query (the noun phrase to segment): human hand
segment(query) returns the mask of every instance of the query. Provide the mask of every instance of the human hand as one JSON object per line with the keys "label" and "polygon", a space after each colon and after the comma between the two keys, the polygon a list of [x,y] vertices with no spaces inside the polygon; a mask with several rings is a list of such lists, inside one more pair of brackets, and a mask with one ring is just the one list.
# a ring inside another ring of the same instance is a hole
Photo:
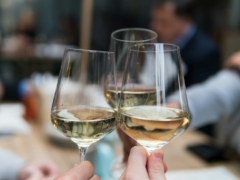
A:
{"label": "human hand", "polygon": [[123,158],[123,162],[127,162],[128,160],[129,155],[132,148],[137,145],[137,142],[126,134],[119,128],[118,127],[117,131],[120,138],[123,143],[123,152],[124,156]]}
{"label": "human hand", "polygon": [[240,52],[236,52],[238,53],[235,53],[227,59],[225,63],[224,62],[224,67],[228,69],[235,68],[239,69],[240,71]]}
{"label": "human hand", "polygon": [[100,180],[100,178],[98,176],[94,175],[94,169],[91,163],[87,161],[85,161],[75,166],[70,170],[59,176],[54,179],[55,180]]}
{"label": "human hand", "polygon": [[39,162],[28,164],[21,169],[19,176],[19,180],[51,180],[57,176],[58,174],[58,170],[57,166],[53,163],[49,161],[41,161],[43,162]]}
{"label": "human hand", "polygon": [[165,163],[163,161],[163,154],[160,150],[156,150],[152,152],[149,156],[147,152],[144,148],[140,146],[136,146],[131,149],[129,158],[127,168],[119,180],[125,180],[129,179],[138,180],[166,180],[165,173],[167,171],[167,167]]}

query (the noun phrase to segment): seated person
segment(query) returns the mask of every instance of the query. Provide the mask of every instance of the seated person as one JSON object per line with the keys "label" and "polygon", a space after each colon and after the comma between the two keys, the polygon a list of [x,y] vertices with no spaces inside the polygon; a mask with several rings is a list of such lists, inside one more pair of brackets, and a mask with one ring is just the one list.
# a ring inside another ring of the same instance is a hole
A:
{"label": "seated person", "polygon": [[152,9],[151,29],[153,29],[158,35],[159,41],[163,43],[169,43],[178,45],[180,49],[181,56],[186,68],[185,81],[187,87],[193,84],[202,82],[210,76],[216,73],[220,69],[221,65],[219,49],[213,41],[198,28],[193,19],[194,8],[194,4],[193,0],[158,0],[154,5]]}

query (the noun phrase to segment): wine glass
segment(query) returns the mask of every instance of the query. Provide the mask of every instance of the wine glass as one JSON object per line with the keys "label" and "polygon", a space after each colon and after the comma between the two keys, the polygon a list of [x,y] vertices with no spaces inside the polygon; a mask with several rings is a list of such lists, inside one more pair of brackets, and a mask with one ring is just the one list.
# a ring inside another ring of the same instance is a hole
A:
{"label": "wine glass", "polygon": [[[106,89],[106,93],[105,96],[107,101],[110,106],[117,110],[119,101],[121,88],[125,65],[127,58],[128,47],[135,44],[140,43],[156,43],[157,41],[157,33],[153,31],[148,29],[138,28],[127,28],[125,29],[121,29],[114,31],[111,35],[110,47],[110,51],[115,53],[115,57],[117,76],[117,91],[113,89],[109,86],[109,87],[110,88]],[[125,169],[126,165],[122,160],[124,158],[120,157],[117,157],[114,161],[112,166],[111,173],[114,178],[119,178],[122,173]]]}
{"label": "wine glass", "polygon": [[[164,146],[171,140],[186,130],[190,122],[190,118],[183,73],[180,55],[180,51],[178,46],[169,44],[153,43],[147,44],[143,43],[141,44],[133,45],[128,48],[128,54],[123,81],[118,111],[120,115],[120,127],[125,133],[147,149],[149,153],[156,149]],[[180,103],[173,103],[172,100],[178,101]]]}
{"label": "wine glass", "polygon": [[153,43],[157,42],[157,33],[153,31],[148,29],[138,28],[129,28],[125,29],[122,29],[114,31],[111,35],[110,50],[110,51],[115,53],[116,68],[117,74],[117,87],[118,91],[112,91],[111,88],[106,93],[106,97],[107,101],[111,107],[117,109],[119,100],[119,96],[122,85],[122,81],[125,65],[127,59],[127,55],[128,47],[135,44],[140,43]]}
{"label": "wine glass", "polygon": [[116,115],[115,111],[106,102],[104,96],[104,89],[110,86],[114,89],[116,83],[114,53],[109,52],[86,50],[66,49],[64,55],[62,63],[57,86],[51,112],[51,118],[53,126],[59,131],[76,143],[80,151],[80,161],[83,161],[88,147],[93,143],[99,140],[114,130],[116,123],[115,119]]}

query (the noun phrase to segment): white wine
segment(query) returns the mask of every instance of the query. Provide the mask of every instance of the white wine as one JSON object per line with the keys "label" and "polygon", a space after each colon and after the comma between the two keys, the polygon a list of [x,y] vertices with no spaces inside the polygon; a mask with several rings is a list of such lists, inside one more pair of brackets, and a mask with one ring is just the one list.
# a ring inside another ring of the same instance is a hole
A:
{"label": "white wine", "polygon": [[111,132],[115,129],[115,117],[116,115],[114,110],[108,108],[90,107],[86,107],[77,107],[69,109],[59,110],[52,113],[51,117],[54,127],[80,146],[82,147],[86,147],[102,138]]}
{"label": "white wine", "polygon": [[137,106],[133,107],[124,107],[120,109],[121,129],[128,135],[134,139],[140,144],[144,146],[148,149],[152,150],[163,147],[166,144],[172,139],[186,130],[189,124],[189,114],[186,112],[180,109],[166,107],[154,106]]}
{"label": "white wine", "polygon": [[[129,85],[128,88],[124,89],[121,99],[123,104],[120,106],[128,106],[147,105],[152,105],[156,104],[156,91],[155,87],[149,86],[144,86],[136,84],[131,84],[133,85]],[[110,88],[109,89],[105,89],[105,98],[107,103],[112,107],[116,109],[118,107],[119,103],[120,96],[121,90],[114,90]]]}

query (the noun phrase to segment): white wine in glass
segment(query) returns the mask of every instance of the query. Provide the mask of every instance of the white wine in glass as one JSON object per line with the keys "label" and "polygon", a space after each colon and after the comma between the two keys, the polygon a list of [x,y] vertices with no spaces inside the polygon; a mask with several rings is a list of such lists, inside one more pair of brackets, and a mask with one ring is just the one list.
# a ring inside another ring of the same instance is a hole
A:
{"label": "white wine in glass", "polygon": [[[127,61],[127,57],[128,47],[135,44],[140,43],[156,43],[157,41],[157,33],[153,31],[148,29],[138,28],[128,28],[124,29],[120,29],[115,31],[111,34],[110,51],[114,52],[115,53],[115,57],[117,76],[117,90],[113,89],[112,87],[108,87],[105,91],[105,94],[106,100],[110,106],[117,110],[118,110],[118,106],[119,102],[121,89],[125,65]],[[119,158],[116,158],[111,171],[114,178],[119,178],[126,166],[122,161],[122,157],[117,157]],[[129,95],[131,96],[131,91]]]}
{"label": "white wine in glass", "polygon": [[72,108],[56,111],[52,115],[52,122],[55,128],[71,139],[74,142],[78,144],[82,147],[87,147],[105,136],[111,132],[115,129],[115,111],[109,108],[91,107],[74,107]]}
{"label": "white wine in glass", "polygon": [[52,123],[55,128],[69,138],[78,145],[80,152],[80,161],[83,161],[88,147],[93,143],[99,140],[114,130],[116,126],[116,112],[106,102],[104,96],[104,89],[111,87],[112,89],[116,88],[116,77],[115,68],[114,53],[108,52],[86,50],[66,49],[64,55],[63,59],[57,87],[52,107],[51,116]]}
{"label": "white wine in glass", "polygon": [[[135,45],[129,47],[128,54],[120,98],[119,108],[118,110],[120,114],[120,127],[124,132],[146,148],[150,152],[167,144],[171,140],[186,130],[190,122],[190,118],[182,69],[180,56],[179,47],[174,45],[157,43],[143,43]],[[179,100],[179,106],[176,107],[171,101],[171,96],[176,96]]]}
{"label": "white wine in glass", "polygon": [[115,31],[111,34],[110,51],[114,52],[115,56],[117,79],[117,92],[116,90],[112,90],[112,88],[106,89],[105,95],[106,99],[110,106],[115,108],[116,109],[117,109],[120,96],[119,97],[122,85],[122,81],[124,72],[125,65],[127,60],[127,57],[128,47],[135,44],[140,43],[156,43],[157,41],[157,33],[151,30],[142,28],[127,28],[125,29],[120,29]]}

